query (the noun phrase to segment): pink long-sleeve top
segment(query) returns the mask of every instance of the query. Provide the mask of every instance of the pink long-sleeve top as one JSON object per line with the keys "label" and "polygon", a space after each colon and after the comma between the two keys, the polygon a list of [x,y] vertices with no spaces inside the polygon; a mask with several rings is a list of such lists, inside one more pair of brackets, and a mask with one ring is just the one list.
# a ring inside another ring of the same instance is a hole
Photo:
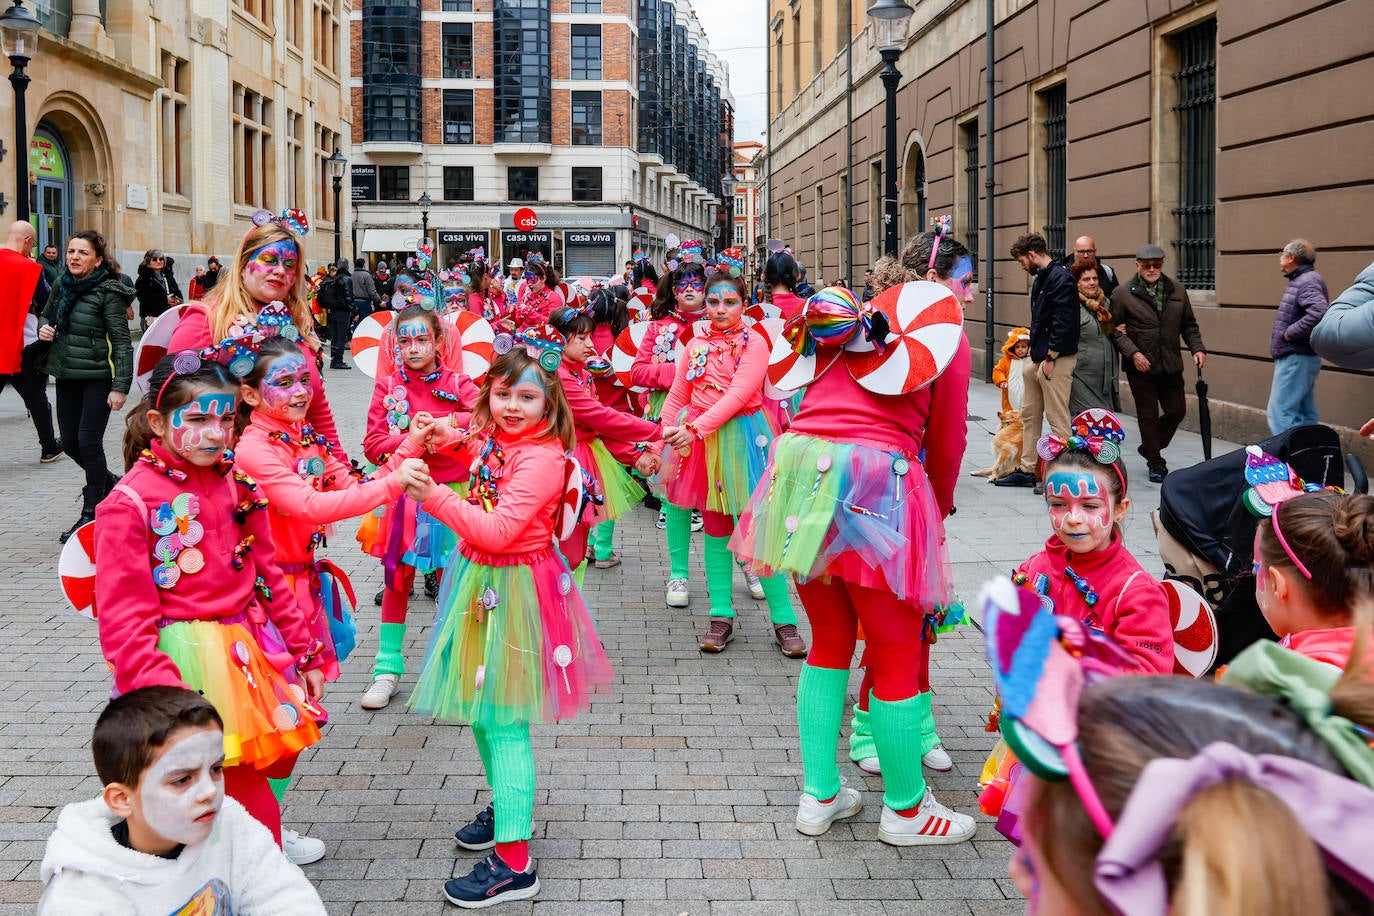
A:
{"label": "pink long-sleeve top", "polygon": [[[397,450],[408,437],[405,429],[400,428],[395,421],[403,414],[412,418],[422,411],[437,417],[470,413],[478,398],[479,389],[468,376],[441,367],[437,372],[421,377],[402,368],[375,384],[368,415],[363,450],[373,464],[382,464],[383,457]],[[452,455],[436,453],[426,458],[432,478],[441,483],[449,483],[464,479],[468,476],[468,463],[459,463]],[[388,397],[394,401],[398,389],[404,389],[406,410],[402,412],[387,406]]]}
{"label": "pink long-sleeve top", "polygon": [[925,452],[923,464],[942,516],[947,516],[953,507],[955,489],[967,440],[967,410],[971,360],[968,339],[962,337],[954,359],[935,382],[923,389],[896,397],[872,394],[857,383],[842,360],[829,368],[819,379],[806,388],[798,413],[788,431],[839,442],[853,442],[907,453],[913,457]]}
{"label": "pink long-sleeve top", "polygon": [[807,301],[791,292],[784,291],[771,293],[771,301],[781,312],[781,316],[784,321],[791,319],[801,312]]}
{"label": "pink long-sleeve top", "polygon": [[[762,392],[769,356],[769,348],[760,334],[750,332],[743,323],[727,331],[708,329],[703,336],[693,337],[677,361],[674,380],[661,414],[664,425],[678,425],[682,410],[689,405],[702,411],[692,422],[701,438],[712,434],[733,417],[762,409]],[[701,375],[689,381],[687,376],[695,357],[705,349],[706,362]]]}
{"label": "pink long-sleeve top", "polygon": [[1332,627],[1295,632],[1284,636],[1280,641],[1280,645],[1313,659],[1343,670],[1348,663],[1352,652],[1355,635],[1355,627]]}
{"label": "pink long-sleeve top", "polygon": [[[594,387],[597,398],[605,405],[619,411],[628,412],[632,409],[628,391],[612,377],[599,377],[594,379]],[[600,323],[595,326],[592,335],[593,346],[602,358],[609,360],[614,347],[615,336],[609,324]]]}
{"label": "pink long-sleeve top", "polygon": [[[561,502],[567,461],[562,444],[555,436],[511,438],[499,431],[492,435],[503,451],[504,464],[496,469],[498,496],[495,507],[489,512],[447,488],[438,488],[435,494],[423,502],[423,508],[458,534],[461,543],[489,555],[517,555],[550,549],[554,542],[555,519]],[[453,444],[442,448],[455,452],[469,464],[479,455],[484,439],[459,445]]]}
{"label": "pink long-sleeve top", "polygon": [[[175,663],[158,649],[159,621],[215,621],[247,612],[252,616],[264,614],[278,627],[292,656],[300,659],[316,642],[279,569],[268,518],[260,506],[246,510],[241,523],[234,517],[241,504],[259,500],[263,493],[251,479],[217,467],[198,468],[163,448],[158,438],[151,443],[151,452],[181,479],[173,479],[140,459],[97,508],[95,536],[96,598],[101,649],[114,670],[115,687],[122,693],[152,685],[186,686]],[[153,578],[154,552],[160,537],[152,528],[153,513],[187,493],[198,500],[194,518],[204,531],[196,548],[204,559],[203,569],[193,573],[182,572],[172,588],[160,588]],[[234,567],[233,551],[249,538],[253,538],[239,570]],[[259,575],[272,594],[270,602],[261,597],[254,586]],[[323,660],[317,657],[307,667],[317,667]]]}
{"label": "pink long-sleeve top", "polygon": [[[208,306],[201,303],[192,303],[183,312],[168,346],[168,353],[174,353],[186,349],[200,350],[220,343],[212,338],[210,328]],[[325,393],[322,371],[312,373],[312,398],[306,419],[313,428],[330,442],[337,456],[346,463],[348,458],[340,439],[329,402]],[[298,343],[309,364],[319,366],[318,354],[303,337],[298,339]]]}
{"label": "pink long-sleeve top", "polygon": [[[370,481],[360,482],[350,475],[350,468],[333,456],[330,450],[312,440],[302,443],[303,427],[255,411],[235,450],[236,465],[253,477],[269,501],[268,511],[279,564],[311,561],[317,534],[329,523],[348,519],[399,497],[402,487],[390,473],[406,457],[421,457],[425,449],[407,438],[394,449],[391,460],[374,474]],[[310,474],[305,464],[314,458],[322,459],[323,474]]]}
{"label": "pink long-sleeve top", "polygon": [[658,424],[607,406],[599,401],[595,394],[591,377],[587,372],[584,364],[575,364],[565,357],[557,371],[574,418],[577,444],[586,444],[599,438],[611,454],[623,464],[633,464],[639,455],[634,443],[661,440],[661,432]]}
{"label": "pink long-sleeve top", "polygon": [[691,336],[690,324],[675,312],[652,323],[641,342],[631,368],[630,373],[633,384],[651,390],[668,390],[672,387],[676,368],[676,362],[666,359],[663,353],[655,354],[655,346],[661,336],[671,330],[673,341],[683,341]]}
{"label": "pink long-sleeve top", "polygon": [[[1029,579],[1027,587],[1036,588],[1038,575],[1048,577],[1048,596],[1053,603],[1055,613],[1074,617],[1103,632],[1136,660],[1139,673],[1171,674],[1174,667],[1174,641],[1169,605],[1164,586],[1152,577],[1125,548],[1118,534],[1113,534],[1110,544],[1102,550],[1084,554],[1073,554],[1055,535],[1048,538],[1044,550],[1031,557],[1016,570]],[[1069,567],[1099,596],[1093,607],[1066,572]]]}

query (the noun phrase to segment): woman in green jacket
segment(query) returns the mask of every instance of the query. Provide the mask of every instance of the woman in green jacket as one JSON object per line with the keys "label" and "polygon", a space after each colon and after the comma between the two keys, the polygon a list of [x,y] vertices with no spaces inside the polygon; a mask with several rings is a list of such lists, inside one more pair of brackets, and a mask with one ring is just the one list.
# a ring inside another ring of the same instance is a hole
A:
{"label": "woman in green jacket", "polygon": [[133,377],[133,354],[126,312],[135,294],[107,268],[105,240],[97,231],[82,231],[68,240],[65,270],[58,276],[41,317],[39,338],[53,344],[47,360],[47,370],[56,380],[56,416],[64,449],[83,469],[86,477],[81,514],[76,523],[59,537],[64,543],[79,527],[93,520],[96,507],[118,479],[109,471],[102,441],[111,412],[122,409]]}

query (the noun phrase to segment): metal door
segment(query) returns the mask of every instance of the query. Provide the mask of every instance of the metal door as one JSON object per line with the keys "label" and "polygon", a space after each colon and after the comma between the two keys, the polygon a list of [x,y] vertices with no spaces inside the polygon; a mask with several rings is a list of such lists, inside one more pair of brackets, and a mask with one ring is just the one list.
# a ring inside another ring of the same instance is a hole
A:
{"label": "metal door", "polygon": [[39,251],[48,245],[54,245],[60,253],[65,254],[65,242],[74,230],[72,226],[72,204],[69,180],[45,178],[37,178],[37,205],[35,209]]}

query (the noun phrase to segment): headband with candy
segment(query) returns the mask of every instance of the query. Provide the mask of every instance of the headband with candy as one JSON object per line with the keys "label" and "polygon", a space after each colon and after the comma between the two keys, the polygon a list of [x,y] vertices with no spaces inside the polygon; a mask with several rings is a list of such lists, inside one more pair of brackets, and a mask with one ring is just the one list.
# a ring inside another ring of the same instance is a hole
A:
{"label": "headband with candy", "polygon": [[636,248],[633,253],[632,260],[636,262],[647,261],[648,257],[642,249]]}
{"label": "headband with candy", "polygon": [[1263,451],[1257,446],[1251,445],[1246,448],[1245,480],[1251,486],[1242,494],[1242,501],[1248,511],[1257,518],[1270,517],[1272,530],[1281,547],[1300,573],[1310,581],[1313,575],[1291,548],[1280,527],[1278,509],[1281,504],[1304,493],[1320,491],[1322,487],[1316,484],[1309,484],[1301,480],[1290,465]]}
{"label": "headband with candy", "polygon": [[525,266],[528,267],[534,264],[542,263],[544,259],[540,252],[535,251],[533,252],[527,252],[525,258]]}
{"label": "headband with candy", "polygon": [[885,349],[890,327],[887,316],[862,302],[847,288],[840,286],[830,286],[818,292],[808,299],[800,313],[788,321],[783,333],[795,352],[804,356],[812,356],[817,348],[843,348],[857,339],[865,340],[880,352]]}
{"label": "headband with candy", "polygon": [[466,254],[475,260],[485,262],[486,258],[485,248],[482,245],[468,250]]}
{"label": "headband with candy", "polygon": [[941,243],[952,231],[952,215],[946,214],[932,218],[933,227],[936,234],[928,265],[928,270],[933,269],[938,255]]}
{"label": "headband with candy", "polygon": [[698,240],[688,240],[681,242],[679,249],[679,257],[680,261],[689,263],[701,261],[703,252],[703,244]]}
{"label": "headband with candy", "polygon": [[723,271],[737,278],[742,276],[746,266],[746,260],[744,250],[738,247],[730,247],[718,255],[719,268]]}
{"label": "headband with candy", "polygon": [[[230,335],[214,346],[203,349],[198,355],[201,359],[216,361],[225,365],[234,376],[244,378],[252,372],[263,341],[271,337],[279,337],[296,342],[300,336],[289,311],[282,301],[274,301],[262,307],[257,314],[255,322],[247,324],[237,323],[230,328]],[[198,356],[192,351],[183,351],[177,358]],[[193,372],[200,367],[198,360],[195,367],[186,371]],[[184,363],[189,366],[189,359]]]}
{"label": "headband with candy", "polygon": [[261,227],[271,223],[275,223],[299,236],[303,236],[309,233],[309,222],[303,210],[296,208],[288,208],[283,210],[279,216],[274,216],[269,210],[259,209],[253,213],[251,220],[255,226]]}
{"label": "headband with candy", "polygon": [[563,351],[566,345],[566,338],[552,326],[545,325],[526,328],[514,334],[504,332],[496,335],[493,341],[492,348],[499,356],[509,352],[518,344],[523,346],[530,357],[536,359],[541,367],[550,372],[556,372],[561,364]]}
{"label": "headband with candy", "polygon": [[1087,452],[1100,464],[1114,464],[1121,456],[1120,444],[1125,441],[1125,432],[1118,418],[1109,411],[1098,407],[1083,411],[1072,419],[1070,426],[1071,436],[1066,440],[1052,434],[1043,435],[1037,443],[1037,453],[1045,461],[1052,461],[1066,450]]}

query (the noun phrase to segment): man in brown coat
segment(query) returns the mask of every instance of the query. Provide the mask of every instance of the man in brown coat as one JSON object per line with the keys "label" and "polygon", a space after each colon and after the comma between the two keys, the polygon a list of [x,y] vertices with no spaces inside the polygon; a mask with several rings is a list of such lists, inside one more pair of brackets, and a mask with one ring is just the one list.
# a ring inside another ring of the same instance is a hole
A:
{"label": "man in brown coat", "polygon": [[1150,481],[1161,483],[1169,471],[1161,450],[1167,447],[1186,413],[1180,337],[1186,345],[1198,370],[1205,364],[1206,352],[1186,290],[1178,281],[1163,274],[1165,251],[1157,245],[1143,245],[1136,252],[1137,274],[1111,294],[1112,319],[1119,329],[1112,339],[1123,357],[1127,378],[1135,403],[1142,441],[1137,451],[1147,460]]}

